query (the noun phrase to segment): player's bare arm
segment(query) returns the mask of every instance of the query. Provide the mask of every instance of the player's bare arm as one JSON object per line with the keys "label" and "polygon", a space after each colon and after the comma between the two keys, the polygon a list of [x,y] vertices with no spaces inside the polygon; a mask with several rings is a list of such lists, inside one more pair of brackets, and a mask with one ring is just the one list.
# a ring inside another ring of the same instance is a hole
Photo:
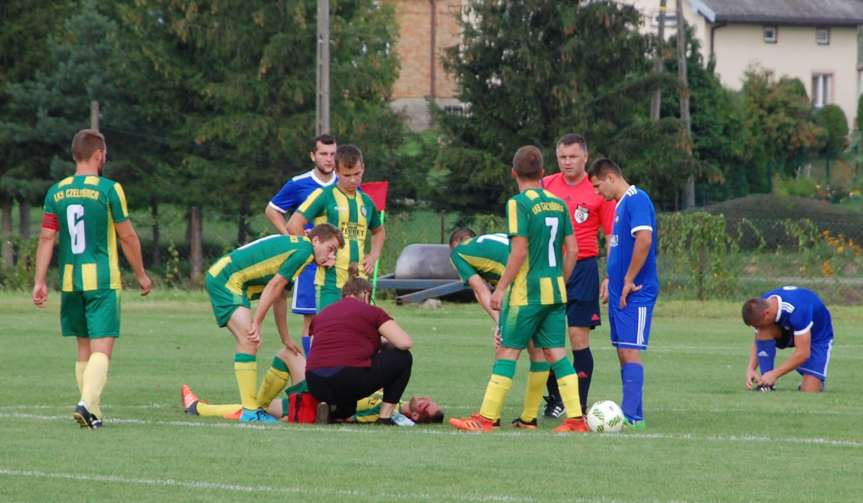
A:
{"label": "player's bare arm", "polygon": [[364,259],[363,267],[366,274],[371,275],[374,270],[374,266],[378,259],[382,251],[386,236],[385,230],[383,224],[372,231],[371,245],[371,249],[368,255]]}
{"label": "player's bare arm", "polygon": [[794,336],[794,351],[792,355],[780,365],[774,369],[763,374],[760,378],[761,385],[772,386],[782,376],[798,368],[809,359],[811,352],[811,332],[807,331],[806,333]]}
{"label": "player's bare arm", "polygon": [[283,214],[272,206],[268,204],[265,210],[265,215],[268,219],[278,231],[280,233],[284,235],[290,234],[289,233],[287,222]]}
{"label": "player's bare arm", "polygon": [[120,223],[114,224],[124,255],[132,268],[141,289],[141,295],[144,296],[148,295],[152,287],[152,283],[144,268],[140,241],[131,221],[128,219]]}
{"label": "player's bare arm", "polygon": [[563,266],[564,272],[564,278],[569,279],[577,263],[578,249],[577,241],[574,234],[568,234],[564,239],[565,254]]}
{"label": "player's bare arm", "polygon": [[288,221],[286,225],[287,231],[288,234],[298,236],[305,236],[305,226],[308,221],[304,215],[298,212],[294,212]]}
{"label": "player's bare arm", "polygon": [[639,291],[643,285],[635,285],[634,280],[642,268],[647,258],[652,242],[652,231],[646,230],[640,230],[635,233],[635,241],[631,260],[625,276],[620,301],[620,309],[625,308],[627,304],[627,298],[629,293]]}
{"label": "player's bare arm", "polygon": [[478,302],[496,324],[499,317],[499,311],[495,310],[491,307],[491,301],[492,293],[485,281],[477,274],[475,274],[468,279],[468,284],[471,288]]}
{"label": "player's bare arm", "polygon": [[[261,327],[268,311],[279,299],[282,299],[282,294],[288,284],[289,280],[277,272],[267,284],[262,292],[256,312],[251,325],[248,331],[248,338],[253,341],[260,341],[261,335]],[[278,326],[278,318],[277,320],[277,328]]]}
{"label": "player's bare arm", "polygon": [[754,342],[751,349],[746,372],[746,384],[747,389],[751,389],[756,383],[760,382],[760,375],[758,371],[757,350]]}
{"label": "player's bare arm", "polygon": [[522,236],[513,236],[511,239],[511,249],[505,269],[492,295],[490,302],[491,308],[498,311],[501,309],[503,299],[505,292],[517,275],[528,255],[528,242],[526,237]]}
{"label": "player's bare arm", "polygon": [[283,290],[281,294],[277,296],[273,303],[273,314],[278,333],[285,349],[289,352],[299,356],[303,355],[300,348],[291,339],[287,322],[287,315],[288,311],[285,291]]}
{"label": "player's bare arm", "polygon": [[48,289],[46,281],[48,269],[52,258],[57,232],[56,230],[46,228],[42,227],[37,247],[36,258],[36,267],[32,297],[33,303],[38,307],[44,307],[48,297]]}

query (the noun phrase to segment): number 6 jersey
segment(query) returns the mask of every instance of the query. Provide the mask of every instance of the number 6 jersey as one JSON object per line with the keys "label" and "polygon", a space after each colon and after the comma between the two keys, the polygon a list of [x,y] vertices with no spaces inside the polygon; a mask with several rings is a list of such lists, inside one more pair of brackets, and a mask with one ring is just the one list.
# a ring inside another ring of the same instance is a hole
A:
{"label": "number 6 jersey", "polygon": [[61,287],[64,292],[110,289],[121,290],[121,278],[118,260],[115,225],[128,219],[127,203],[120,183],[98,176],[73,176],[64,179],[51,187],[45,197],[42,227],[57,231],[59,235],[59,263]]}

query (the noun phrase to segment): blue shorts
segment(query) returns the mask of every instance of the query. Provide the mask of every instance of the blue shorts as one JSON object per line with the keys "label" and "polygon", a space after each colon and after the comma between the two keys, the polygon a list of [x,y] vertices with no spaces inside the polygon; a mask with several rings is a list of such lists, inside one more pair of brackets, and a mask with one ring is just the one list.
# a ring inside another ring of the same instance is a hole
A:
{"label": "blue shorts", "polygon": [[292,312],[295,314],[317,314],[315,286],[316,265],[313,261],[299,275],[294,283],[292,302]]}
{"label": "blue shorts", "polygon": [[567,283],[567,323],[569,327],[587,327],[592,329],[601,324],[601,319],[599,301],[599,277],[597,261],[596,257],[589,257],[578,261]]}
{"label": "blue shorts", "polygon": [[796,371],[802,375],[811,375],[823,382],[826,380],[833,342],[832,336],[829,340],[823,342],[811,344],[810,355],[809,359],[802,364]]}
{"label": "blue shorts", "polygon": [[621,310],[618,305],[618,299],[609,299],[609,313],[610,335],[612,345],[620,349],[629,349],[646,350],[648,346],[652,317],[653,305],[641,305],[629,304]]}

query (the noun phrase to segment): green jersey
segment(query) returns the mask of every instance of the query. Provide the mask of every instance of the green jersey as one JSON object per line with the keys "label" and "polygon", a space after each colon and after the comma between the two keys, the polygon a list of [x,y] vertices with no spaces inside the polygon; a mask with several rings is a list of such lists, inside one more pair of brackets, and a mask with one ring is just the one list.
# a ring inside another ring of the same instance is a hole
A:
{"label": "green jersey", "polygon": [[209,275],[224,281],[223,287],[235,295],[246,295],[250,300],[260,295],[266,285],[277,273],[292,282],[306,266],[314,260],[314,249],[310,240],[304,237],[277,235],[271,235],[240,247],[217,261],[208,270]]}
{"label": "green jersey", "polygon": [[327,284],[340,289],[348,279],[349,264],[355,262],[359,264],[359,275],[364,277],[362,263],[365,253],[365,240],[369,230],[374,230],[381,226],[380,215],[370,197],[359,190],[352,196],[347,195],[336,185],[316,189],[296,210],[314,224],[329,223],[342,231],[346,245],[337,251],[335,267],[329,268],[317,268],[315,285],[323,286]]}
{"label": "green jersey", "polygon": [[507,205],[508,234],[512,237],[516,236],[528,238],[528,255],[512,284],[510,294],[510,306],[532,305],[545,305],[565,303],[567,299],[565,281],[563,275],[563,238],[574,233],[567,208],[564,202],[546,190],[530,188],[510,198]]}
{"label": "green jersey", "polygon": [[504,271],[509,255],[509,240],[506,234],[489,234],[473,237],[454,247],[451,252],[450,257],[455,268],[463,282],[467,283],[470,277],[476,274],[489,283],[496,283]]}
{"label": "green jersey", "polygon": [[59,232],[59,254],[60,278],[63,292],[73,292],[111,289],[118,290],[122,287],[117,250],[115,225],[128,219],[128,211],[124,193],[120,183],[98,176],[86,176],[80,175],[65,178],[51,187],[45,197],[43,226]]}

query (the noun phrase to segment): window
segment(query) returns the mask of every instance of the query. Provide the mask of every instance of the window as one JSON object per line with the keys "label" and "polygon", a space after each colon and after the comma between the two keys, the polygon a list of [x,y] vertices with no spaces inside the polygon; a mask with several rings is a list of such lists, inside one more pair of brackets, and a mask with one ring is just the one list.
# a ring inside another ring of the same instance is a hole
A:
{"label": "window", "polygon": [[763,26],[763,39],[765,43],[774,44],[778,42],[778,30],[777,26]]}
{"label": "window", "polygon": [[[676,14],[666,12],[665,17],[665,28],[671,28],[673,29],[677,27],[677,18]],[[654,11],[654,13],[651,17],[651,26],[655,28],[659,27],[660,21],[660,15],[659,11]]]}
{"label": "window", "polygon": [[832,101],[832,97],[833,75],[828,73],[818,73],[813,74],[812,83],[812,100],[814,108],[821,108],[831,103]]}
{"label": "window", "polygon": [[816,28],[815,35],[816,33],[816,43],[819,45],[830,45],[830,28]]}

